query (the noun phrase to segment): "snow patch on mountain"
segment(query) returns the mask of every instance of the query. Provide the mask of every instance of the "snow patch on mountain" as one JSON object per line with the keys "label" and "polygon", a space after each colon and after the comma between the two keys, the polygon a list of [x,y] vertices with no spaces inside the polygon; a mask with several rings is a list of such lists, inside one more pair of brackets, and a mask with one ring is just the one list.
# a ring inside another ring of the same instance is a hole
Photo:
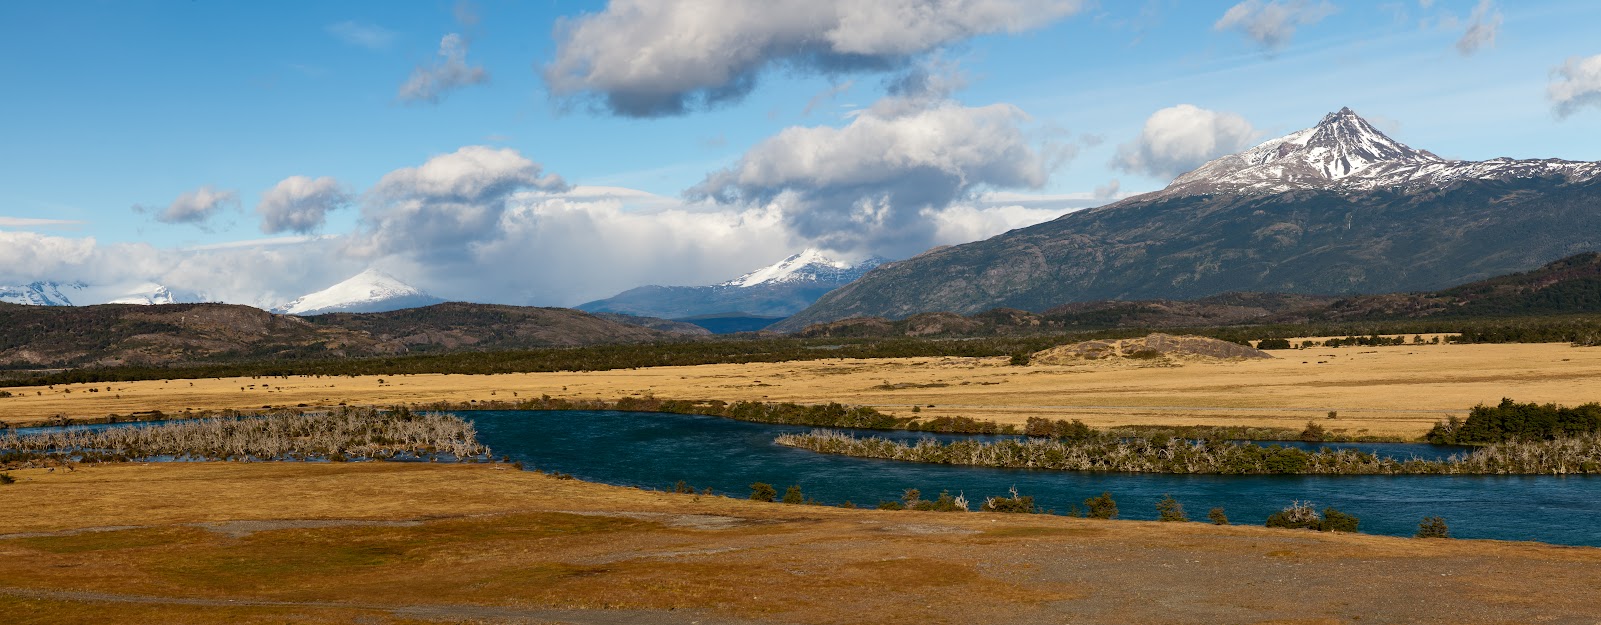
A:
{"label": "snow patch on mountain", "polygon": [[443,301],[376,269],[368,269],[331,287],[303,296],[273,310],[278,313],[298,315],[312,315],[336,312],[382,312],[429,305]]}
{"label": "snow patch on mountain", "polygon": [[1385,135],[1347,107],[1326,116],[1315,126],[1274,139],[1237,154],[1221,157],[1175,179],[1158,197],[1225,193],[1274,194],[1303,189],[1321,189],[1355,192],[1388,189],[1411,191],[1474,179],[1561,178],[1571,184],[1601,177],[1601,163],[1548,159],[1538,160],[1494,159],[1486,161],[1449,160],[1424,150],[1414,149]]}
{"label": "snow patch on mountain", "polygon": [[715,286],[747,288],[765,284],[780,284],[806,282],[840,285],[853,281],[873,268],[885,262],[884,258],[875,257],[856,263],[834,260],[824,255],[820,250],[810,248],[790,256],[772,265],[759,269]]}
{"label": "snow patch on mountain", "polygon": [[205,297],[197,293],[175,290],[154,282],[114,285],[91,285],[81,282],[40,281],[20,286],[0,286],[0,301],[17,304],[44,306],[83,306],[105,304],[129,304],[146,305],[203,302]]}

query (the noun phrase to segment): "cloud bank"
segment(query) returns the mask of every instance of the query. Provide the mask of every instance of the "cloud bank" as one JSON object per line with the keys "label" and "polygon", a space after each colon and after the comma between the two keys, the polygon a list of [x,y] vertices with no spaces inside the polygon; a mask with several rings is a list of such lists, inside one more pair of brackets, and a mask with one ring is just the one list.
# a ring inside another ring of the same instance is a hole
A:
{"label": "cloud bank", "polygon": [[636,118],[675,115],[741,100],[755,87],[762,73],[776,68],[827,75],[864,71],[885,71],[903,67],[914,57],[977,35],[1002,32],[1015,33],[1042,26],[1079,10],[1080,0],[888,0],[865,2],[850,0],[773,0],[755,3],[738,0],[612,0],[603,11],[558,24],[556,58],[544,67],[544,78],[553,96],[592,101],[613,114]]}

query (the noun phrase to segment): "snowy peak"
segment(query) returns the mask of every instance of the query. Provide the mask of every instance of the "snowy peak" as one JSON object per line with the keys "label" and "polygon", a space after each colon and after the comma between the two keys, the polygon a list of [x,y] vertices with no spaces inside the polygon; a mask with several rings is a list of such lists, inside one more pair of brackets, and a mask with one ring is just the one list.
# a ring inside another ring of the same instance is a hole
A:
{"label": "snowy peak", "polygon": [[83,306],[103,304],[133,304],[146,305],[202,302],[203,298],[197,293],[173,290],[163,285],[152,282],[114,285],[90,285],[83,282],[69,282],[39,281],[21,286],[0,286],[0,301],[17,304],[44,306]]}
{"label": "snowy peak", "polygon": [[1499,179],[1559,176],[1569,182],[1580,182],[1601,176],[1601,164],[1556,160],[1524,161],[1505,159],[1477,162],[1447,160],[1427,151],[1413,148],[1387,136],[1347,107],[1326,115],[1316,126],[1270,140],[1240,153],[1221,157],[1175,179],[1159,196],[1210,194],[1222,192],[1277,193],[1299,189],[1328,189],[1362,191],[1383,188],[1415,188],[1444,185],[1467,179]]}
{"label": "snowy peak", "polygon": [[81,283],[61,283],[45,281],[38,281],[26,285],[16,286],[0,286],[0,302],[25,305],[42,306],[74,306],[71,296],[78,294],[87,286]]}
{"label": "snowy peak", "polygon": [[717,286],[745,288],[766,284],[780,284],[806,282],[843,285],[852,281],[882,263],[884,259],[876,257],[854,264],[829,258],[816,249],[809,248],[790,256],[774,264],[748,273]]}
{"label": "snowy peak", "polygon": [[336,312],[382,312],[429,305],[442,301],[383,272],[373,269],[369,269],[326,289],[305,295],[273,311],[296,315],[312,315]]}

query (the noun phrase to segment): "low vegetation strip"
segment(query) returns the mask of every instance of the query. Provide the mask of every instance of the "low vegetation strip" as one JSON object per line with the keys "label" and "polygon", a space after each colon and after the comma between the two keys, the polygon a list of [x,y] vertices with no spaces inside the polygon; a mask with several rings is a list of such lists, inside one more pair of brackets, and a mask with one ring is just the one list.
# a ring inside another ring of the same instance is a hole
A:
{"label": "low vegetation strip", "polygon": [[77,428],[21,435],[13,431],[0,435],[0,466],[39,463],[121,461],[163,458],[210,460],[376,460],[403,458],[443,458],[464,459],[486,456],[490,450],[478,442],[474,425],[454,415],[413,412],[407,409],[348,408],[325,414],[285,413],[252,417],[207,419],[100,429]]}
{"label": "low vegetation strip", "polygon": [[1125,439],[1109,433],[1093,433],[1070,439],[1025,439],[986,441],[956,441],[944,443],[929,439],[907,444],[876,437],[859,437],[833,430],[818,430],[804,434],[788,434],[777,437],[775,443],[822,453],[926,463],[992,467],[1140,473],[1217,474],[1418,475],[1601,474],[1601,433],[1546,440],[1497,443],[1443,460],[1395,459],[1350,449],[1309,451],[1278,446],[1208,440],[1164,439]]}

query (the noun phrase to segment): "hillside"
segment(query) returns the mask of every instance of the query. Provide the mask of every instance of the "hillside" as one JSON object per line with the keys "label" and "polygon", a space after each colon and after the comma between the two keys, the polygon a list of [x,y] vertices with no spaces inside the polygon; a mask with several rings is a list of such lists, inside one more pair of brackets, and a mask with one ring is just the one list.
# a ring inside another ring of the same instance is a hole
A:
{"label": "hillside", "polygon": [[555,347],[668,340],[684,336],[603,319],[571,310],[452,303],[385,313],[339,313],[306,318],[274,314],[248,306],[217,304],[118,305],[75,307],[44,307],[0,303],[0,368],[36,368],[176,364],[246,360],[344,358],[430,352]]}
{"label": "hillside", "polygon": [[1177,179],[1169,188],[973,243],[932,250],[909,260],[883,265],[773,328],[781,332],[854,316],[900,318],[935,310],[969,314],[1000,307],[1040,312],[1068,303],[1104,300],[1190,300],[1228,292],[1258,292],[1349,295],[1433,290],[1540,266],[1555,259],[1601,247],[1601,164],[1551,160],[1449,161],[1395,142],[1346,109],[1325,118],[1318,126],[1215,161]]}
{"label": "hillside", "polygon": [[902,336],[994,336],[1121,328],[1182,328],[1432,319],[1454,319],[1585,314],[1601,313],[1601,253],[1589,252],[1554,261],[1536,270],[1500,276],[1432,292],[1402,293],[1342,297],[1271,293],[1228,293],[1190,300],[1107,300],[1061,305],[1039,313],[1003,308],[965,316],[952,313],[921,313],[897,320],[874,317],[861,317],[811,325],[793,334],[810,338],[864,338]]}

